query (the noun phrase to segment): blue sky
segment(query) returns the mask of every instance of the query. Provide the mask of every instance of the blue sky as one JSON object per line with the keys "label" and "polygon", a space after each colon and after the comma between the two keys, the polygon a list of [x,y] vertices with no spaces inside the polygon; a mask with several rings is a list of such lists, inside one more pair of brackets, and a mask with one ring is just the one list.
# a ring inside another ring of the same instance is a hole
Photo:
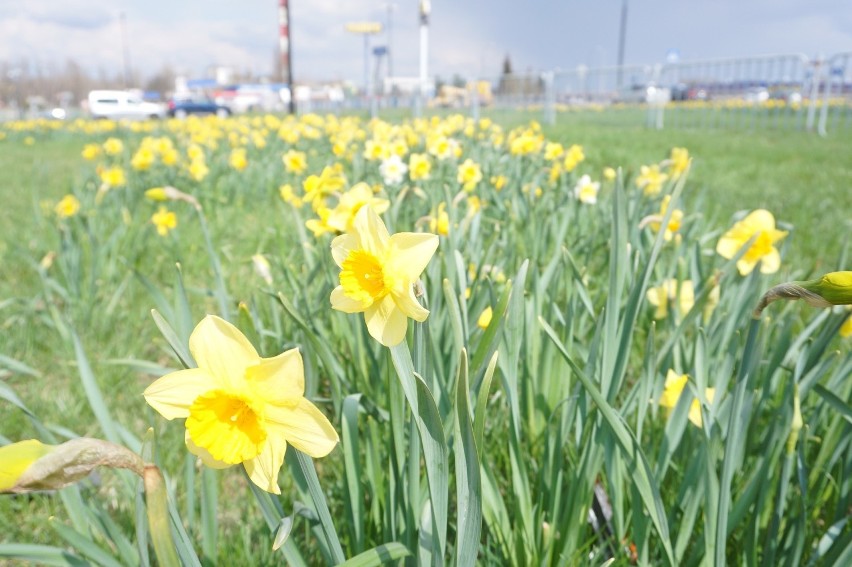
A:
{"label": "blue sky", "polygon": [[[271,72],[277,40],[277,0],[0,0],[0,60],[62,66],[67,58],[73,58],[87,70],[117,72],[122,69],[122,49],[119,13],[125,13],[132,68],[147,75],[167,64],[191,77],[201,76],[211,65],[227,65],[260,73]],[[499,74],[503,58],[509,54],[517,72],[575,68],[578,64],[609,65],[616,63],[621,0],[578,1],[432,0],[430,72],[446,77],[453,74],[489,76]],[[783,53],[828,54],[852,50],[852,7],[849,0],[634,0],[629,2],[626,63],[661,63],[672,48],[678,50],[682,60]],[[344,32],[345,22],[370,19],[387,24],[389,2],[378,0],[290,0],[295,80],[349,79],[359,83],[363,73],[362,39]],[[398,75],[416,76],[418,64],[418,0],[396,0],[392,3],[394,67]],[[387,44],[386,34],[373,37],[373,45]]]}

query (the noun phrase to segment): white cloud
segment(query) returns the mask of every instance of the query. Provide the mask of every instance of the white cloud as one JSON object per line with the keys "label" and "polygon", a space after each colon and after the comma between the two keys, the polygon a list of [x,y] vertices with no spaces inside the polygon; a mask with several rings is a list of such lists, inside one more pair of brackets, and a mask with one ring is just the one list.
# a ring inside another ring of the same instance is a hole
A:
{"label": "white cloud", "polygon": [[[246,0],[239,2],[220,0],[116,0],[104,8],[103,0],[7,0],[0,3],[0,60],[62,65],[71,57],[92,73],[102,68],[116,74],[122,70],[122,37],[118,14],[125,13],[132,68],[149,76],[165,64],[199,77],[211,65],[228,65],[262,74],[272,72],[277,38],[277,2],[273,0]],[[430,70],[433,74],[497,75],[504,57],[510,55],[516,72],[575,67],[578,63],[615,63],[620,3],[568,3],[552,1],[533,1],[523,5],[507,0],[466,0],[462,2],[435,0],[430,31]],[[680,48],[683,60],[777,52],[829,53],[852,50],[852,15],[847,0],[816,0],[804,4],[795,0],[774,0],[699,2],[695,0],[651,0],[630,3],[626,62],[645,63],[660,62],[670,48]],[[360,83],[363,72],[363,40],[344,31],[345,22],[363,20],[387,21],[387,3],[380,0],[291,0],[293,60],[296,80],[344,78]],[[397,0],[393,18],[393,61],[396,75],[417,76],[419,56],[418,7],[414,0]],[[388,42],[384,33],[371,39],[373,47]]]}

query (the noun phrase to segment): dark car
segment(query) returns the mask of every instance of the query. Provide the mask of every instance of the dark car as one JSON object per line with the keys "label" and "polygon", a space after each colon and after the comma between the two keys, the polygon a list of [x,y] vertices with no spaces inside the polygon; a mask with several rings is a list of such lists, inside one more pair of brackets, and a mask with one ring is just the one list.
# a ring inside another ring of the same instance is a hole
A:
{"label": "dark car", "polygon": [[191,114],[214,114],[220,117],[225,117],[230,116],[231,110],[227,107],[217,103],[213,100],[205,97],[174,97],[168,103],[168,108],[167,112],[170,117],[183,118]]}

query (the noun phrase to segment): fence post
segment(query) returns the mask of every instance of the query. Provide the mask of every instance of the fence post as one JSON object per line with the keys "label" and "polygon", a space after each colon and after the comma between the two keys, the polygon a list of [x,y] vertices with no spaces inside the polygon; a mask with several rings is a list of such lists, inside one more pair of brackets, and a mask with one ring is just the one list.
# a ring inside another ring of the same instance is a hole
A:
{"label": "fence post", "polygon": [[824,90],[823,104],[820,110],[820,116],[817,130],[819,135],[824,137],[828,134],[826,130],[831,90],[834,74],[834,60],[839,57],[835,56],[830,59],[827,62],[828,73],[826,79],[826,84]]}
{"label": "fence post", "polygon": [[545,95],[543,109],[543,122],[549,125],[554,125],[556,122],[555,101],[556,97],[555,90],[554,71],[549,71],[542,73],[542,78],[545,90]]}
{"label": "fence post", "polygon": [[811,79],[811,84],[809,105],[806,122],[806,130],[811,131],[813,130],[819,94],[819,86],[822,79],[822,74],[823,60],[821,54],[813,61],[813,69]]}
{"label": "fence post", "polygon": [[480,118],[480,102],[478,89],[479,81],[475,80],[468,83],[467,89],[470,91],[470,104],[471,116],[474,121],[478,121]]}

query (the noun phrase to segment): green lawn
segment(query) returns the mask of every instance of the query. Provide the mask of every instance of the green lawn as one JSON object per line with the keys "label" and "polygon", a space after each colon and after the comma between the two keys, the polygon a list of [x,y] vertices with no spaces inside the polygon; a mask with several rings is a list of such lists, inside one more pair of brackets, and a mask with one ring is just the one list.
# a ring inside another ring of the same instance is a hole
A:
{"label": "green lawn", "polygon": [[[181,427],[166,423],[143,403],[140,393],[151,379],[128,364],[116,363],[114,359],[138,358],[172,368],[177,364],[149,314],[157,300],[133,272],[148,277],[167,299],[177,305],[174,262],[182,263],[193,320],[216,309],[213,290],[214,276],[199,227],[185,203],[175,205],[182,216],[174,239],[159,239],[148,221],[155,206],[138,195],[116,197],[109,206],[92,212],[85,229],[78,229],[73,246],[65,241],[52,214],[53,205],[66,193],[94,194],[96,187],[91,164],[79,155],[85,142],[103,142],[107,134],[92,136],[62,132],[35,133],[32,144],[24,144],[24,133],[12,133],[0,142],[0,256],[3,276],[0,280],[0,354],[29,366],[31,371],[0,358],[0,386],[8,384],[44,423],[67,428],[81,435],[99,436],[101,431],[80,382],[81,365],[62,319],[72,323],[116,420],[137,436],[152,424],[156,424],[162,447],[180,447],[180,453],[164,452],[160,457],[173,472],[184,465]],[[852,170],[848,164],[852,149],[852,130],[833,132],[826,138],[795,130],[754,130],[750,131],[670,129],[661,131],[647,129],[634,120],[631,125],[619,125],[609,118],[590,113],[559,114],[557,125],[542,127],[547,138],[565,145],[582,144],[587,158],[581,169],[599,179],[604,167],[621,167],[632,191],[632,181],[641,166],[665,160],[672,147],[687,147],[694,162],[684,190],[685,233],[693,222],[692,242],[703,239],[701,247],[673,251],[669,247],[652,276],[662,278],[687,273],[698,283],[712,274],[701,263],[711,264],[719,258],[701,252],[700,248],[711,249],[718,235],[729,226],[734,213],[760,208],[771,210],[781,227],[791,231],[783,246],[784,257],[781,271],[764,279],[771,284],[830,271],[850,269],[849,261],[841,263],[852,227]],[[282,327],[290,331],[273,299],[258,290],[262,286],[252,274],[249,257],[260,250],[275,260],[276,276],[298,305],[303,316],[315,315],[310,299],[318,299],[319,318],[340,351],[347,369],[352,374],[368,368],[381,375],[358,376],[352,380],[374,394],[370,402],[381,406],[389,401],[380,395],[390,373],[388,359],[375,356],[375,345],[367,342],[361,315],[344,319],[338,312],[329,317],[323,286],[328,284],[329,268],[309,266],[317,257],[325,259],[327,241],[320,247],[300,241],[301,223],[291,221],[297,216],[277,199],[277,176],[282,164],[276,154],[254,170],[254,185],[230,171],[221,151],[211,168],[218,168],[205,203],[207,218],[213,230],[218,254],[226,269],[225,283],[232,302],[246,301],[266,327],[257,335],[266,349],[279,352],[282,344],[292,345],[290,337],[281,340]],[[591,359],[600,351],[612,361],[614,345],[598,346],[597,314],[611,306],[607,297],[607,271],[584,273],[587,268],[603,267],[608,256],[610,212],[587,209],[593,211],[578,227],[562,228],[574,237],[578,250],[566,249],[561,274],[566,276],[564,282],[557,277],[551,306],[550,290],[531,299],[527,316],[534,320],[537,308],[549,322],[568,320],[568,330],[574,317],[578,337],[567,337],[579,344],[575,357],[588,355]],[[659,377],[650,361],[655,355],[642,350],[646,345],[654,346],[655,331],[659,344],[672,332],[672,354],[666,355],[665,362],[695,360],[695,367],[704,363],[702,348],[707,348],[732,371],[738,362],[736,344],[743,339],[739,330],[722,320],[710,331],[691,329],[681,334],[678,326],[660,322],[658,328],[643,309],[624,381],[624,389],[637,388],[624,401],[630,424],[644,419],[647,404],[636,400],[652,392],[635,385]],[[562,465],[583,460],[585,439],[561,453],[561,440],[547,431],[552,425],[550,412],[563,407],[559,397],[565,394],[558,370],[568,375],[567,367],[554,353],[549,341],[530,332],[521,355],[524,372],[543,372],[547,386],[533,396],[535,386],[521,385],[527,406],[518,410],[524,414],[523,427],[535,431],[535,458],[530,458],[531,479],[536,466],[548,459],[550,471],[543,464],[535,483],[560,485],[567,480],[560,475],[556,481],[548,477]],[[268,535],[252,501],[245,493],[235,502],[230,491],[248,491],[237,472],[219,476],[220,493],[219,524],[222,534],[219,558],[228,557],[231,562],[265,564],[281,559],[266,547],[259,551],[252,541]],[[67,513],[57,499],[44,494],[28,498],[0,499],[0,543],[26,541],[56,544],[57,536],[45,521],[51,515],[68,522]],[[452,241],[459,251],[492,259],[502,251],[518,266],[530,251],[550,250],[554,256],[564,253],[557,237],[559,223],[547,218],[547,242],[538,242],[532,232],[518,235],[516,241],[498,241],[492,228],[505,220],[503,231],[531,226],[514,219],[489,219],[490,224],[475,225],[475,239]],[[82,267],[77,274],[74,265],[65,266],[59,281],[64,285],[80,285],[70,294],[48,277],[58,270],[38,268],[45,254],[65,248],[79,252]],[[0,399],[0,438],[14,440],[36,435],[36,427]],[[731,286],[737,298],[727,300],[727,310],[749,313],[744,306],[763,283],[754,277]],[[779,364],[803,320],[789,310],[783,312],[791,327],[783,329],[785,343],[760,345],[769,352],[778,349],[772,362]],[[773,391],[765,390],[755,402],[765,412],[769,406],[791,412],[792,389]],[[430,277],[436,291],[445,277],[465,277],[449,251]],[[308,369],[320,383],[319,395],[331,398],[327,383],[334,379],[332,370],[324,368],[325,362],[314,358]],[[117,516],[127,534],[133,531],[133,503],[111,502],[104,505]],[[509,414],[505,400],[498,398],[500,425],[485,431],[489,443],[502,443]],[[479,283],[477,309],[496,302],[502,291],[496,282]],[[324,471],[337,490],[334,512],[342,509],[342,464],[332,464]],[[541,117],[533,113],[493,113],[506,129]],[[655,443],[664,435],[668,443],[670,432],[661,421],[638,434],[640,441]],[[760,491],[763,518],[752,527],[763,529],[770,516],[772,493]],[[839,414],[835,419],[824,404],[820,404],[820,426],[831,420],[833,434],[842,429]],[[621,233],[628,243],[644,243],[650,249],[650,240],[632,226]],[[509,469],[510,453],[502,444],[493,462],[496,471]],[[738,528],[734,553],[749,548],[750,528]],[[545,214],[538,204],[527,205],[526,196],[518,195],[512,205],[521,211]],[[772,432],[773,454],[778,458],[786,433],[779,424]],[[700,463],[672,465],[676,477],[704,474],[693,470]],[[706,448],[708,459],[720,457],[723,440],[715,436]],[[445,313],[429,321],[450,336],[449,315]],[[626,275],[611,276],[613,280],[638,278],[639,266],[620,266]],[[621,522],[646,522],[634,530],[653,540],[648,522],[635,516]],[[459,354],[442,352],[438,364],[453,369]],[[547,531],[539,527],[541,510],[550,502],[539,502],[535,512],[526,510],[537,524],[528,530]],[[773,385],[783,384],[788,375],[776,376],[766,363],[761,367]],[[404,211],[399,218],[395,210],[392,217],[412,224],[422,212]],[[632,490],[623,462],[611,472]],[[470,337],[473,345],[480,344],[471,302]],[[532,263],[538,277],[543,277],[548,258],[536,258]],[[833,505],[839,497],[828,486],[818,498]],[[515,479],[500,478],[499,491],[511,493]],[[90,491],[100,498],[114,488],[107,483]],[[501,210],[497,200],[507,194],[491,193],[492,211]],[[622,501],[639,498],[628,491],[612,495]],[[313,537],[303,521],[297,536],[303,539]],[[583,435],[599,435],[593,424],[583,424]],[[547,351],[552,357],[540,364],[536,357],[539,351]],[[530,280],[528,290],[541,292],[540,280]],[[666,500],[675,500],[675,488],[664,487]],[[818,369],[827,375],[837,367],[828,362]],[[592,292],[580,300],[577,291],[588,285]],[[573,254],[570,261],[579,272],[571,276],[566,254]],[[683,551],[693,544],[686,534],[682,536]],[[823,348],[833,338],[827,333],[818,342]],[[125,138],[135,144],[142,136],[128,133]],[[183,471],[191,478],[193,471],[191,458]],[[444,396],[441,411],[455,406]],[[630,215],[639,215],[638,206],[631,200]],[[614,334],[617,314],[605,332]],[[763,442],[755,435],[749,448],[753,449]],[[500,549],[493,539],[488,541],[491,552]],[[370,408],[370,420],[384,411]],[[582,234],[588,228],[596,231],[594,238]],[[817,354],[812,359],[802,355],[809,365],[816,364]],[[691,548],[690,558],[700,557],[701,552]],[[415,197],[409,197],[405,205],[419,204]],[[686,411],[680,411],[681,425],[686,423]],[[133,222],[122,222],[122,215],[133,216]],[[701,228],[713,227],[709,234],[699,234]],[[828,440],[842,448],[842,440],[835,438]],[[362,419],[375,428],[377,422],[368,421],[365,411]],[[372,531],[371,536],[384,537],[386,532]],[[523,315],[523,300],[514,309]],[[200,540],[198,522],[192,532]],[[442,172],[452,180],[455,170]],[[590,464],[603,455],[588,456]],[[442,416],[452,430],[452,418]],[[833,459],[825,468],[839,467]],[[558,427],[573,428],[570,420]],[[380,444],[374,454],[388,450]],[[809,348],[810,342],[790,348]],[[663,459],[662,471],[669,467],[669,462]],[[622,306],[615,299],[611,304],[622,310]],[[816,451],[817,439],[808,450]],[[224,500],[234,507],[226,511]],[[556,209],[565,203],[550,203]],[[811,396],[811,407],[818,405]],[[703,528],[699,519],[695,529]],[[711,385],[716,377],[706,378]],[[541,171],[532,173],[542,179]],[[514,174],[523,171],[519,165]]]}

